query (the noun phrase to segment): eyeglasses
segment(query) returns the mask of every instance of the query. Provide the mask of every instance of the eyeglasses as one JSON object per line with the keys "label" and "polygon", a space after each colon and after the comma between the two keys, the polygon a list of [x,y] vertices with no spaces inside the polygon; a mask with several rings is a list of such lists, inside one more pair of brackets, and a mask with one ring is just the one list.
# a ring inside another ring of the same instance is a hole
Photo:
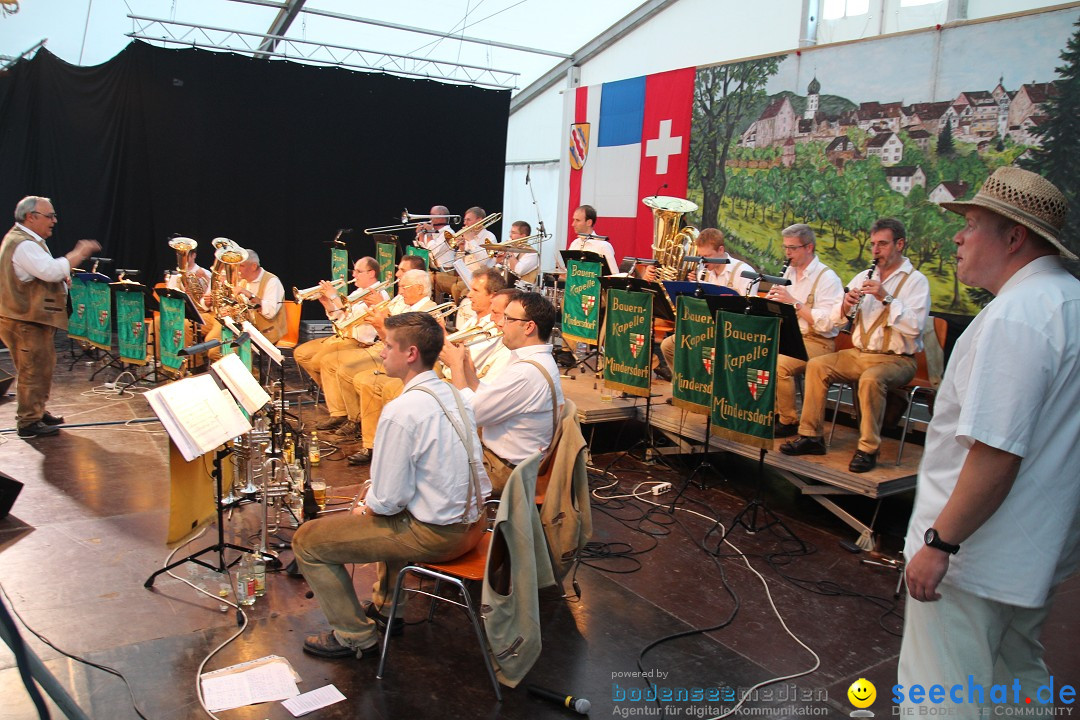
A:
{"label": "eyeglasses", "polygon": [[531,322],[531,318],[517,318],[504,314],[503,316],[504,322],[511,322],[515,321],[520,322]]}
{"label": "eyeglasses", "polygon": [[787,245],[783,245],[783,249],[786,251],[795,251],[803,248],[808,246],[808,242],[807,244],[794,245],[794,246]]}
{"label": "eyeglasses", "polygon": [[56,212],[50,213],[44,213],[37,211],[31,211],[30,215],[31,214],[36,214],[41,215],[47,218],[54,220],[54,221],[58,219],[58,216]]}

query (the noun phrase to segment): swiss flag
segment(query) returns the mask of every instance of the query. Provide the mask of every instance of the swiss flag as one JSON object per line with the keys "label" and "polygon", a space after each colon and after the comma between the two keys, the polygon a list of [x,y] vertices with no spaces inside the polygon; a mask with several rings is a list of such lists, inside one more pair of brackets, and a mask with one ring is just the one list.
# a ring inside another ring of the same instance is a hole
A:
{"label": "swiss flag", "polygon": [[[627,256],[652,258],[653,222],[652,210],[641,203],[641,198],[657,194],[686,198],[688,179],[688,161],[695,68],[691,67],[599,85],[577,88],[574,100],[574,123],[589,123],[588,134],[571,134],[575,152],[580,153],[582,136],[587,137],[588,143],[581,169],[570,169],[568,227],[574,210],[582,204],[594,205],[598,214],[595,233],[609,236],[618,261]],[[574,236],[571,230],[567,236],[572,243]]]}

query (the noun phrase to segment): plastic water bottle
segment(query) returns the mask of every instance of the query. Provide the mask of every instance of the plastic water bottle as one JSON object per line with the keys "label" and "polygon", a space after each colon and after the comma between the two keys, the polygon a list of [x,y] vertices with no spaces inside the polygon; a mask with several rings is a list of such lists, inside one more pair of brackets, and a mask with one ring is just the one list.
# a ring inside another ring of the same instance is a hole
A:
{"label": "plastic water bottle", "polygon": [[264,596],[266,592],[266,562],[263,556],[259,553],[254,553],[251,555],[252,563],[252,570],[255,586],[255,596],[260,597]]}
{"label": "plastic water bottle", "polygon": [[236,584],[237,588],[236,594],[237,598],[237,603],[242,606],[248,606],[254,604],[256,597],[255,589],[256,590],[254,574],[253,573],[251,555],[244,555],[237,568]]}
{"label": "plastic water bottle", "polygon": [[310,438],[309,455],[309,462],[311,466],[319,466],[321,459],[321,455],[317,433],[318,432],[313,431]]}

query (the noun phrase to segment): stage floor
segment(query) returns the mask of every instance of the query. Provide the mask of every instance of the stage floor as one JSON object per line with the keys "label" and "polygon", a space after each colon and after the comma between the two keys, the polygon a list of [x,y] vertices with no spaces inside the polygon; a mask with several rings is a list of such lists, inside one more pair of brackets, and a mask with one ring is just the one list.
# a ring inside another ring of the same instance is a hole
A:
{"label": "stage floor", "polygon": [[[617,700],[620,691],[645,689],[642,669],[665,688],[746,688],[759,681],[812,668],[814,658],[783,631],[769,599],[794,633],[820,657],[820,668],[752,700],[746,710],[779,718],[848,716],[847,687],[861,676],[878,686],[877,716],[891,714],[887,697],[895,676],[903,600],[890,612],[897,571],[865,564],[867,553],[853,554],[839,546],[852,531],[770,472],[759,487],[754,462],[735,453],[713,456],[726,479],[706,490],[691,484],[677,501],[675,492],[653,497],[648,488],[657,481],[681,487],[696,459],[667,456],[651,462],[613,452],[592,457],[594,543],[577,576],[582,597],[566,599],[546,590],[540,600],[543,651],[526,682],[590,699],[593,718],[641,708],[637,715],[661,715],[655,704]],[[172,577],[161,577],[150,591],[142,583],[170,554],[164,542],[168,511],[167,445],[158,423],[121,424],[152,415],[143,397],[90,392],[93,367],[80,363],[69,373],[63,343],[50,409],[73,423],[121,423],[65,427],[57,437],[24,441],[7,432],[0,440],[0,470],[26,484],[10,515],[0,522],[0,584],[24,621],[64,649],[118,669],[128,678],[145,716],[159,720],[193,720],[204,716],[195,699],[194,677],[203,657],[237,629],[233,615]],[[442,608],[429,625],[422,601],[409,606],[406,634],[394,641],[387,678],[375,680],[375,661],[325,661],[301,652],[302,636],[327,627],[303,580],[271,572],[266,595],[247,611],[251,621],[243,635],[208,663],[209,670],[275,653],[287,658],[302,677],[301,692],[333,683],[348,699],[309,716],[321,720],[352,718],[567,718],[567,711],[527,695],[524,687],[504,690],[504,701],[496,704],[470,631],[458,610]],[[27,642],[91,718],[135,719],[123,682],[64,657],[32,637],[19,623]],[[1072,642],[1080,631],[1080,579],[1065,584],[1043,632],[1049,666],[1059,684],[1080,682],[1080,661]],[[317,474],[327,481],[332,505],[346,504],[369,472],[342,462],[350,447],[328,448]],[[36,717],[7,648],[0,642],[0,720],[25,720]],[[727,524],[757,492],[793,534],[777,527],[751,534],[740,528],[720,547],[717,521]],[[241,505],[226,521],[226,539],[246,545],[258,536],[258,505]],[[292,716],[276,702],[218,713],[223,720],[284,720]],[[709,716],[707,706],[730,708],[732,703],[669,703],[667,717]],[[593,423],[598,441],[630,437],[616,423]],[[906,495],[882,499],[897,534]],[[364,599],[375,574],[372,566],[359,566],[352,579]],[[571,398],[593,390],[590,376],[563,384]],[[14,399],[0,400],[0,428],[13,428]],[[658,646],[639,657],[655,639],[696,630],[700,632]],[[216,586],[216,577],[185,570],[178,574]],[[181,552],[185,553],[210,545],[212,531]],[[853,492],[844,502],[864,505],[875,501]],[[325,418],[325,409],[307,407],[305,418]],[[292,535],[284,528],[274,534],[272,548]],[[595,404],[614,412],[625,401],[599,402]],[[11,371],[10,359],[0,352],[0,368]],[[814,695],[812,700],[785,699],[803,693]]]}

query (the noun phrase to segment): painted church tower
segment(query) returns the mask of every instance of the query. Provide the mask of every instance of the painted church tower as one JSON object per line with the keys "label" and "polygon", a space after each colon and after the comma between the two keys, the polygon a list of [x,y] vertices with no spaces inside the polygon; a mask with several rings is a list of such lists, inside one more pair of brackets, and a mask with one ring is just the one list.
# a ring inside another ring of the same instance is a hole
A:
{"label": "painted church tower", "polygon": [[807,90],[807,102],[806,109],[804,113],[804,119],[811,120],[815,118],[819,105],[819,95],[821,86],[815,75],[809,84]]}

